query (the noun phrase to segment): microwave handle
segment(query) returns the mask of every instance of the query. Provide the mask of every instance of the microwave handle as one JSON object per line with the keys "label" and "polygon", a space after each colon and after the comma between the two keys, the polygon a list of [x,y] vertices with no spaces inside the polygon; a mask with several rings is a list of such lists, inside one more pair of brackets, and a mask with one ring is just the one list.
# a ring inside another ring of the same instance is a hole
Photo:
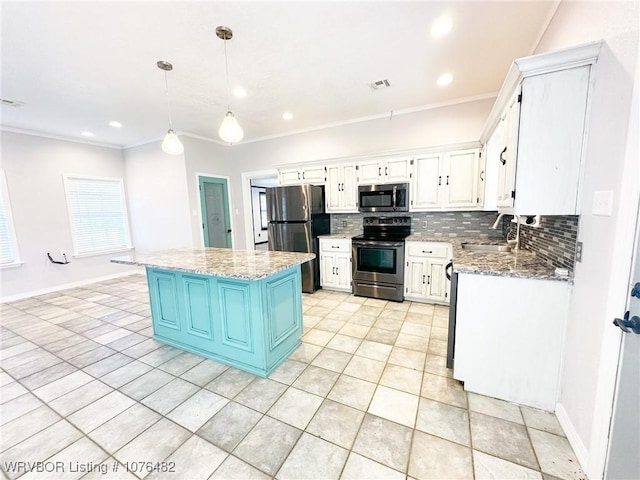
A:
{"label": "microwave handle", "polygon": [[393,210],[395,211],[396,209],[397,190],[397,186],[393,186],[392,205]]}

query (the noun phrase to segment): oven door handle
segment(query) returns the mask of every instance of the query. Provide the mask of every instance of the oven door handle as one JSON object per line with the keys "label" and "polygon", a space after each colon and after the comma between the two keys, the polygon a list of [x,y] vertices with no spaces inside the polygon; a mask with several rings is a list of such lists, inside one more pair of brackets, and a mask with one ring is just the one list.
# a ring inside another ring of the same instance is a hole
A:
{"label": "oven door handle", "polygon": [[404,246],[404,242],[392,242],[372,240],[373,241],[364,241],[359,240],[355,241],[351,241],[354,246],[364,246],[387,247],[400,247]]}
{"label": "oven door handle", "polygon": [[394,185],[393,187],[392,202],[392,206],[394,212],[396,210],[397,198],[397,186]]}
{"label": "oven door handle", "polygon": [[446,265],[445,270],[446,278],[449,280],[451,280],[451,272],[449,271],[450,267],[452,271],[453,266],[453,262],[450,262]]}

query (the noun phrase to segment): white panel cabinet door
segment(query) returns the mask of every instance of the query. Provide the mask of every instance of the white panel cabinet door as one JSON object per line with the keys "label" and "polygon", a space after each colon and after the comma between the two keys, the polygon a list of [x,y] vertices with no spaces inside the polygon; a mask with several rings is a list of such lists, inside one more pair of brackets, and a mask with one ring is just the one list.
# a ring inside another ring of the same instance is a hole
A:
{"label": "white panel cabinet door", "polygon": [[296,168],[289,169],[279,169],[279,183],[281,186],[301,184],[302,182],[300,169]]}
{"label": "white panel cabinet door", "polygon": [[320,261],[321,269],[320,282],[322,287],[331,290],[351,292],[351,281],[352,277],[351,266],[351,239],[320,238]]}
{"label": "white panel cabinet door", "polygon": [[478,149],[469,149],[445,154],[445,174],[444,185],[445,197],[443,206],[455,208],[464,207],[476,207],[478,200],[477,188],[478,186],[478,169],[479,153]]}
{"label": "white panel cabinet door", "polygon": [[407,258],[405,268],[405,297],[413,299],[425,299],[426,289],[427,263],[425,258],[412,256]]}
{"label": "white panel cabinet door", "polygon": [[432,259],[428,261],[427,268],[427,276],[426,297],[429,299],[441,302],[446,302],[448,299],[449,283],[446,278],[445,268],[448,262],[447,260],[439,259]]}
{"label": "white panel cabinet door", "polygon": [[327,166],[327,173],[326,171],[327,178],[325,188],[325,197],[326,209],[328,213],[340,211],[341,205],[341,167],[338,165]]}
{"label": "white panel cabinet door", "polygon": [[346,212],[358,212],[358,194],[356,176],[356,169],[355,164],[344,164],[342,172],[342,187],[341,185],[342,196],[341,211]]}
{"label": "white panel cabinet door", "polygon": [[324,184],[326,180],[326,176],[325,169],[324,165],[317,165],[319,166],[305,167],[301,170],[301,178],[303,183],[308,183],[317,185]]}
{"label": "white panel cabinet door", "polygon": [[441,191],[442,177],[440,173],[440,168],[442,161],[443,154],[438,153],[430,155],[421,156],[414,158],[414,171],[412,184],[410,188],[411,204],[411,209],[415,211],[435,209],[439,209],[441,204]]}
{"label": "white panel cabinet door", "polygon": [[372,160],[368,161],[364,161],[358,162],[358,184],[376,184],[381,182],[383,174],[383,166],[384,162],[380,160]]}
{"label": "white panel cabinet door", "polygon": [[411,157],[401,157],[399,158],[390,158],[386,160],[384,168],[384,178],[386,183],[396,183],[407,182],[410,180],[411,172]]}
{"label": "white panel cabinet door", "polygon": [[335,256],[331,254],[321,254],[320,260],[321,274],[320,283],[323,288],[329,288],[336,286],[335,269]]}
{"label": "white panel cabinet door", "polygon": [[503,147],[498,154],[497,158],[499,171],[498,174],[498,191],[497,206],[509,208],[514,206],[516,164],[517,158],[520,109],[520,92],[519,88],[512,96],[509,102],[506,110],[501,118],[503,138]]}
{"label": "white panel cabinet door", "polygon": [[351,254],[340,254],[336,256],[335,265],[336,263],[336,287],[341,290],[351,291],[351,281],[352,277],[351,264]]}
{"label": "white panel cabinet door", "polygon": [[357,188],[355,180],[355,164],[340,164],[338,165],[331,165],[327,167],[327,180],[325,188],[325,200],[327,213],[346,212],[357,212]]}

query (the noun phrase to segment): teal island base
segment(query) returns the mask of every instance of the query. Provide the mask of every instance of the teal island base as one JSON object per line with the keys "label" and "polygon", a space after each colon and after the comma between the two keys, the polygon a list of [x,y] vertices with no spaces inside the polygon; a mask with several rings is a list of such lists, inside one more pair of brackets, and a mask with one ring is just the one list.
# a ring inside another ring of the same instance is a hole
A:
{"label": "teal island base", "polygon": [[184,350],[216,360],[265,378],[299,346],[302,332],[302,301],[300,266],[296,265],[269,276],[255,280],[221,277],[147,267],[147,275],[154,334],[155,339]]}

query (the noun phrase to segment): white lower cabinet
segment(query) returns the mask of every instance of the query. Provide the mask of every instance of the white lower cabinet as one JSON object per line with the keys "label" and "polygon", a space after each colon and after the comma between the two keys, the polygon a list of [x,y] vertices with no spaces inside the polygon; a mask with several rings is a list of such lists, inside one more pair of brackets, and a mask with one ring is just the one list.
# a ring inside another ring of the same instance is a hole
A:
{"label": "white lower cabinet", "polygon": [[554,411],[558,397],[560,365],[571,285],[562,281],[458,273],[454,365],[453,378],[464,382],[465,390],[476,393],[549,411]]}
{"label": "white lower cabinet", "polygon": [[450,244],[437,242],[424,242],[408,241],[405,245],[405,278],[404,282],[406,299],[415,301],[439,303],[449,303],[449,282],[446,277],[446,268],[452,257],[452,248]]}
{"label": "white lower cabinet", "polygon": [[322,287],[329,290],[333,290],[351,292],[351,282],[352,278],[351,263],[351,239],[320,238],[320,282]]}

